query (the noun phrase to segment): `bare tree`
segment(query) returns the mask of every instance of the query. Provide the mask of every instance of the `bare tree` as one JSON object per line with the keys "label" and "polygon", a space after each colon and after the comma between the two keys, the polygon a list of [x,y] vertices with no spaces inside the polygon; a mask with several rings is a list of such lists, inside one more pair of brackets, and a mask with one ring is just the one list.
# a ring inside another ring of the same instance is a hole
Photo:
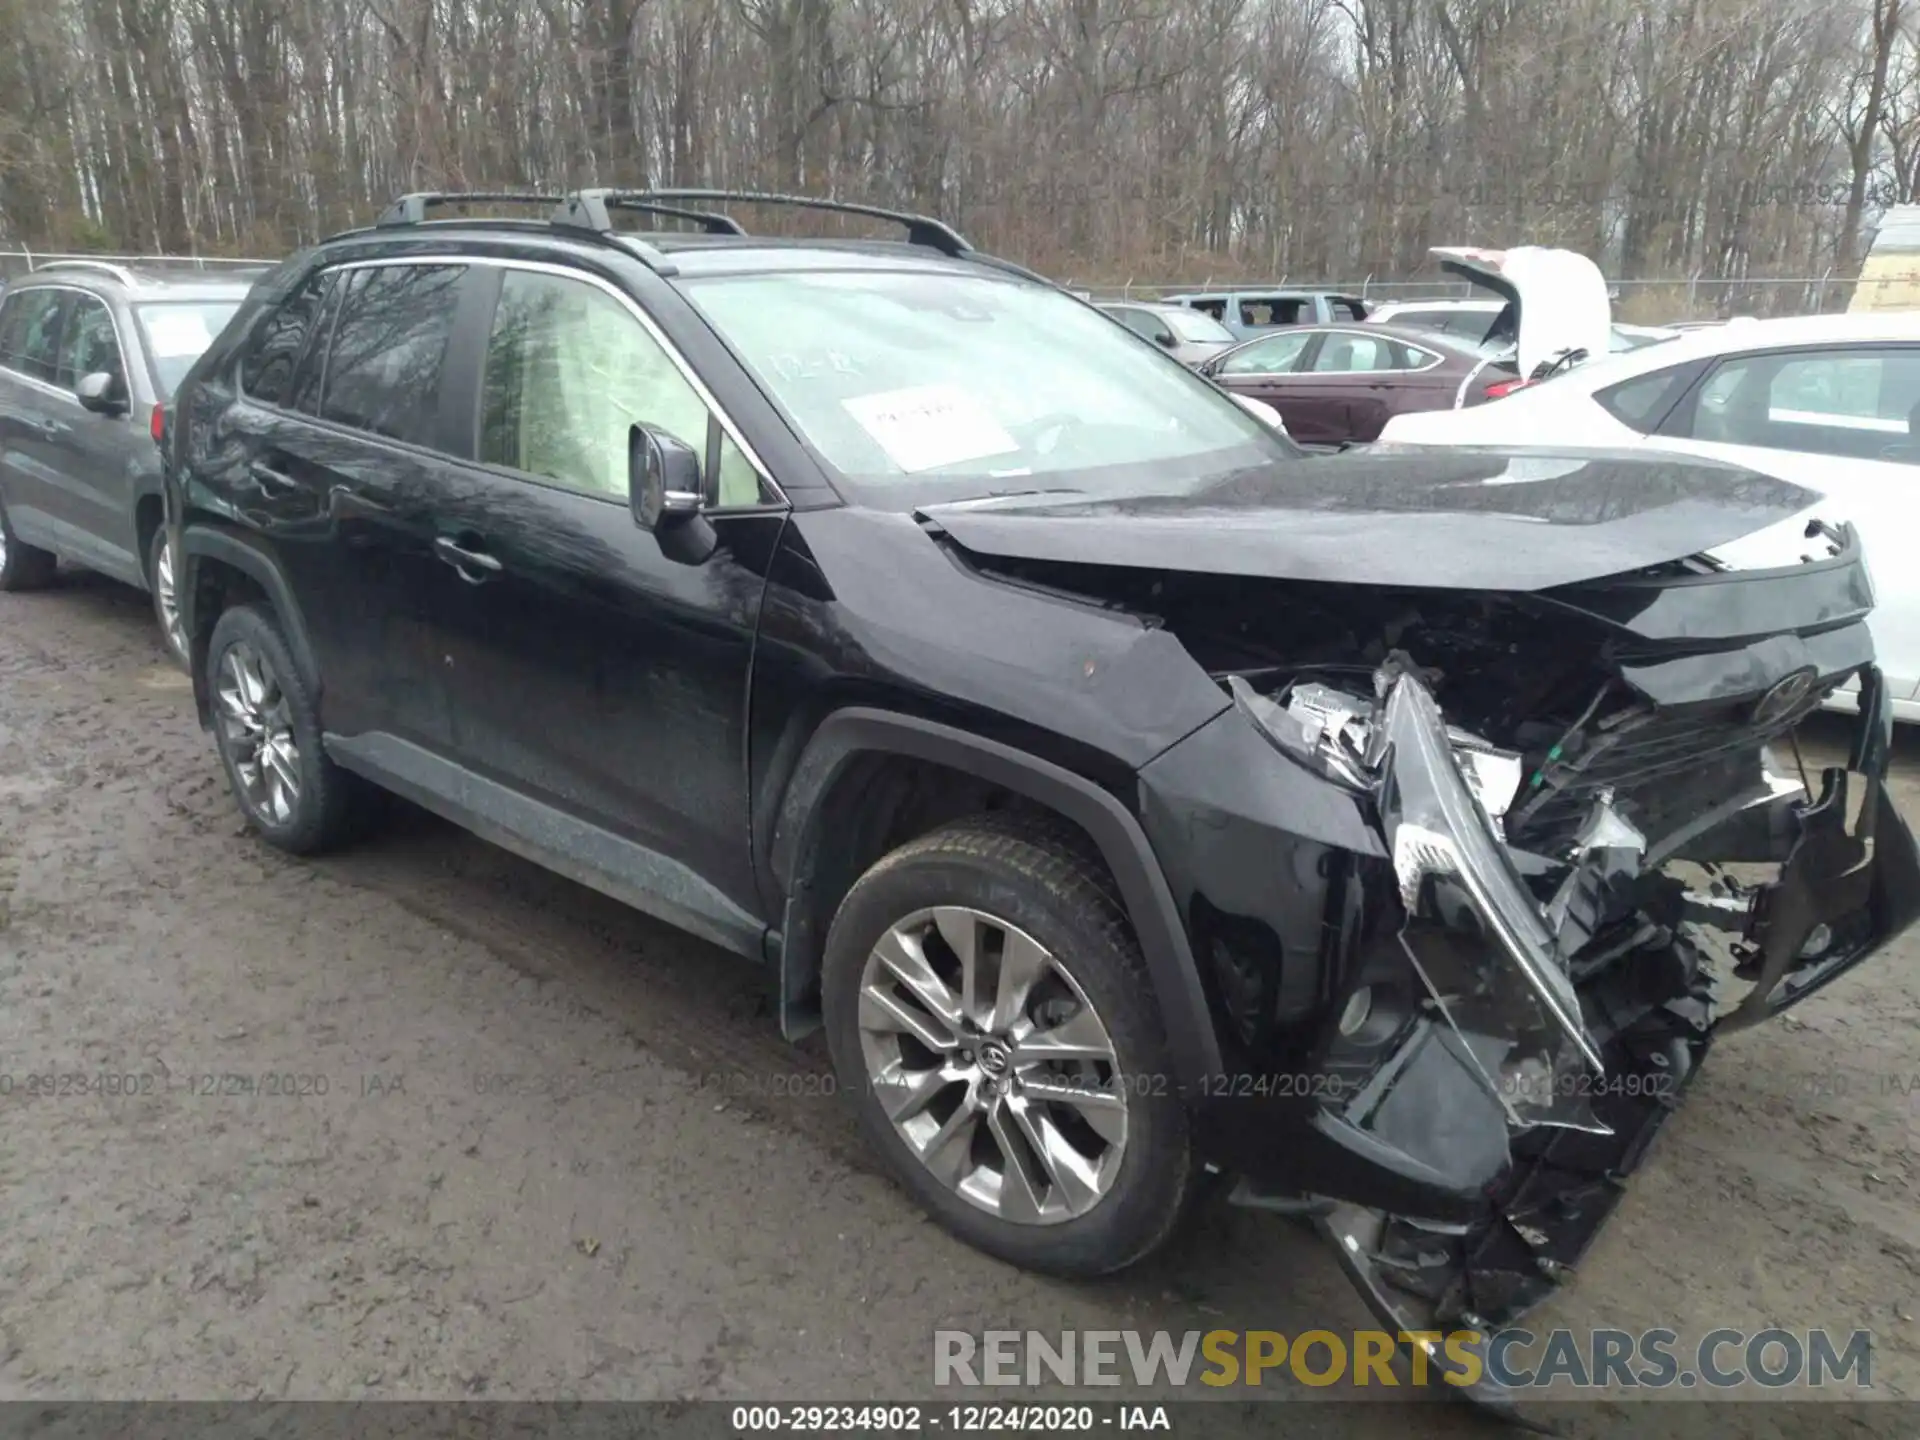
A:
{"label": "bare tree", "polygon": [[1436,243],[1573,243],[1621,274],[1726,277],[1854,264],[1879,206],[1920,186],[1920,75],[1912,0],[1563,0],[1551,6],[1512,0],[0,0],[0,242],[272,253],[358,221],[403,189],[712,183],[870,196],[947,215],[983,243],[1068,279],[1358,276],[1417,274]]}

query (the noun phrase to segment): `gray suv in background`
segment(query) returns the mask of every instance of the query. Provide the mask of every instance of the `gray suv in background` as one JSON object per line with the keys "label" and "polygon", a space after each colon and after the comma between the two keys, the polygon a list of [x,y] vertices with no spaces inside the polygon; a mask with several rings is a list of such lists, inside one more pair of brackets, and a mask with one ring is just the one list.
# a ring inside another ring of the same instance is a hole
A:
{"label": "gray suv in background", "polygon": [[178,660],[185,659],[162,505],[160,435],[173,389],[238,308],[259,268],[211,273],[177,263],[130,267],[103,261],[61,260],[13,280],[0,295],[0,591],[24,590],[51,581],[60,557],[149,592],[165,643]]}

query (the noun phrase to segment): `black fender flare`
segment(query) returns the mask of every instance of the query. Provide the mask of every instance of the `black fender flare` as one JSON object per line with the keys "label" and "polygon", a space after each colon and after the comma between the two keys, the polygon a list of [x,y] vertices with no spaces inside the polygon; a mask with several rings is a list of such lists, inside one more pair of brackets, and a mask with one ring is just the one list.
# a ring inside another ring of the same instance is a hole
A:
{"label": "black fender flare", "polygon": [[[302,612],[288,580],[274,555],[264,544],[230,531],[203,525],[189,525],[182,530],[180,544],[183,557],[183,572],[179,584],[179,603],[189,635],[195,634],[199,624],[194,608],[198,590],[198,569],[203,558],[228,564],[259,583],[277,613],[290,652],[309,694],[318,700],[322,692],[322,678]],[[201,666],[195,661],[195,689],[204,722],[207,714]]]}
{"label": "black fender flare", "polygon": [[1111,871],[1142,951],[1166,1033],[1177,1089],[1188,1095],[1222,1070],[1221,1055],[1198,968],[1171,889],[1137,819],[1114,795],[1059,765],[981,736],[905,713],[854,706],[828,715],[815,729],[793,769],[774,822],[769,861],[786,897],[779,956],[782,1026],[790,1038],[797,1038],[815,1025],[802,1003],[818,982],[826,922],[813,926],[804,920],[802,860],[819,837],[820,803],[850,762],[865,754],[890,753],[952,766],[1043,805],[1080,827],[1091,839]]}

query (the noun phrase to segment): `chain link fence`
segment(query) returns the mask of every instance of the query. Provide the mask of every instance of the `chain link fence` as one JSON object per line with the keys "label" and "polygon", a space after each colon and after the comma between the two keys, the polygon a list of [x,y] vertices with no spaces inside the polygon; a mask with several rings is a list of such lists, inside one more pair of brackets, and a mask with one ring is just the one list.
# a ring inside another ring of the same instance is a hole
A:
{"label": "chain link fence", "polygon": [[[1643,324],[1844,312],[1860,287],[1874,287],[1877,299],[1892,307],[1920,304],[1914,278],[1903,274],[1870,274],[1859,279],[1837,278],[1830,273],[1817,277],[1630,279],[1610,281],[1616,320]],[[1118,284],[1085,281],[1069,276],[1059,283],[1099,300],[1150,300],[1176,294],[1209,290],[1314,289],[1357,295],[1375,301],[1469,298],[1483,293],[1464,281],[1442,279],[1414,280],[1367,278],[1330,281],[1300,276],[1253,280],[1206,276],[1182,282],[1134,278]],[[58,260],[93,260],[137,267],[197,268],[208,271],[273,264],[271,260],[224,257],[56,253],[0,249],[0,282],[21,277]]]}
{"label": "chain link fence", "polygon": [[[1891,301],[1914,284],[1907,276],[1895,275],[1850,279],[1829,274],[1817,277],[1634,279],[1609,281],[1616,320],[1644,324],[1726,319],[1738,316],[1766,317],[1845,312],[1859,287],[1875,287],[1878,298]],[[1484,297],[1486,293],[1461,280],[1383,280],[1373,277],[1331,281],[1290,275],[1277,280],[1225,279],[1211,276],[1185,282],[1145,280],[1106,284],[1068,279],[1063,284],[1100,300],[1150,300],[1176,294],[1218,290],[1311,289],[1358,295],[1376,302]]]}

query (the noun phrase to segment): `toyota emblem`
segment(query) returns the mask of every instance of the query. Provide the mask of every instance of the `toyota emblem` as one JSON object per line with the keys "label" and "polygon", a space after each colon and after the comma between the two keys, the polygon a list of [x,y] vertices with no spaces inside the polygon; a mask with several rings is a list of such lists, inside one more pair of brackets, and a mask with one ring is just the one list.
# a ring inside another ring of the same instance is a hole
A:
{"label": "toyota emblem", "polygon": [[1817,673],[1811,666],[1790,673],[1779,680],[1755,703],[1753,714],[1754,723],[1763,725],[1776,723],[1799,712],[1817,686]]}

